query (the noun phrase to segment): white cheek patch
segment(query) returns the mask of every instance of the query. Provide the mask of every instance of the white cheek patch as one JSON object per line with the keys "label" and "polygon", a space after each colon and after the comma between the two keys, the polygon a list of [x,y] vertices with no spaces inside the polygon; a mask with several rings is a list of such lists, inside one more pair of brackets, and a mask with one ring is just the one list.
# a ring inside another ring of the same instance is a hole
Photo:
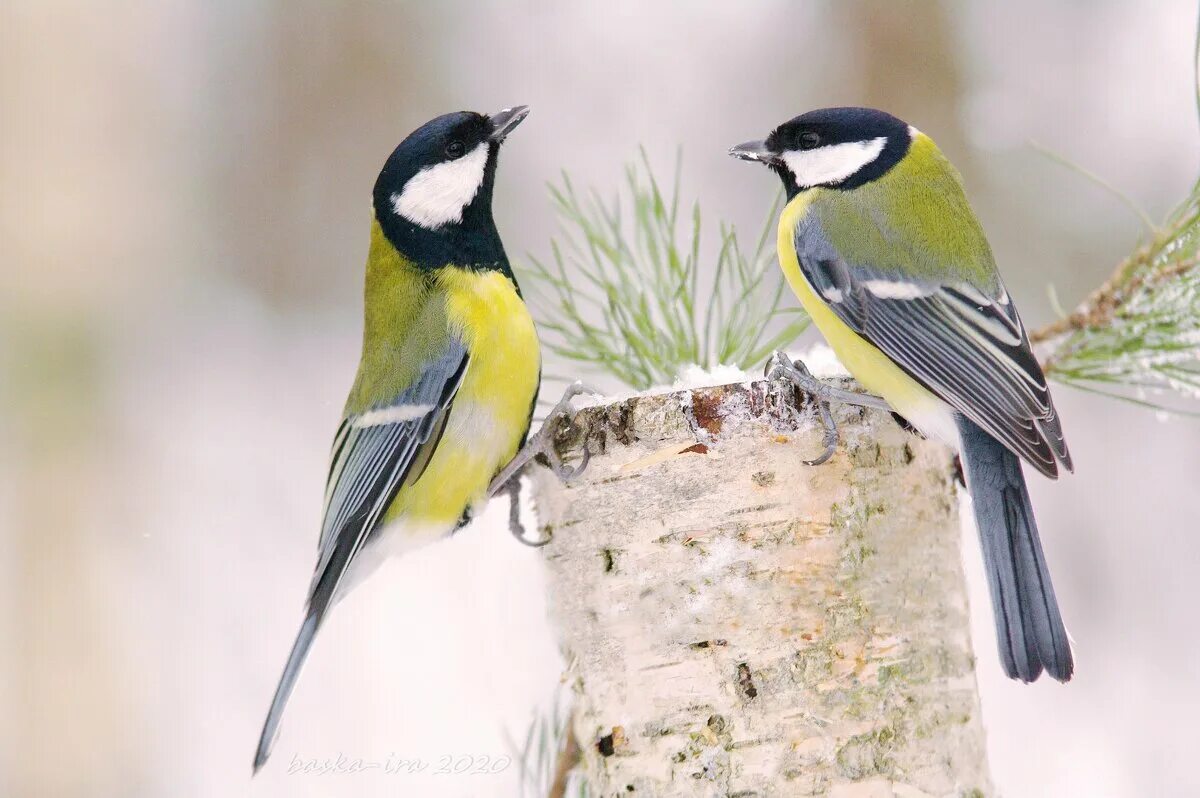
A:
{"label": "white cheek patch", "polygon": [[488,157],[488,144],[484,142],[459,159],[425,167],[408,181],[400,193],[391,195],[392,206],[395,213],[424,228],[436,229],[453,222],[461,222],[464,209],[471,203],[481,186]]}
{"label": "white cheek patch", "polygon": [[842,182],[879,157],[887,142],[886,137],[878,137],[870,141],[841,143],[808,150],[792,150],[782,154],[782,159],[800,187],[809,187]]}

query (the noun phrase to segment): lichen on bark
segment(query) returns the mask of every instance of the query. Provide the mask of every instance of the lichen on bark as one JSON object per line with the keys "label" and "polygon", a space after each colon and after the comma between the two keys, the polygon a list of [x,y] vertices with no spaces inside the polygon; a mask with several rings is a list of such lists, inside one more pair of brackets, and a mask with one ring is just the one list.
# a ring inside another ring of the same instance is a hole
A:
{"label": "lichen on bark", "polygon": [[553,621],[563,641],[576,700],[574,727],[591,796],[906,796],[990,793],[970,642],[951,451],[903,431],[884,413],[845,407],[834,408],[843,439],[836,456],[824,466],[803,465],[821,450],[821,427],[789,390],[759,382],[644,396],[581,411],[558,441],[564,454],[579,454],[585,442],[594,454],[585,476],[566,486],[543,474],[535,477],[535,499],[541,523],[555,535],[546,552]]}

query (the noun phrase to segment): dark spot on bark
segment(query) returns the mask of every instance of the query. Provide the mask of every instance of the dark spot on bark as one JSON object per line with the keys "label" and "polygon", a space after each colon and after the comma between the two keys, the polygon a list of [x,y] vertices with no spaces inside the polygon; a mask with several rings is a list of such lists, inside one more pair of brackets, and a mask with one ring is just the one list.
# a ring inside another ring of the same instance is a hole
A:
{"label": "dark spot on bark", "polygon": [[881,450],[878,442],[872,441],[865,441],[853,447],[851,451],[851,458],[855,465],[862,466],[873,466],[879,463]]}
{"label": "dark spot on bark", "polygon": [[903,462],[906,464],[911,464],[915,458],[914,452],[909,444],[905,443],[902,453]]}
{"label": "dark spot on bark", "polygon": [[631,474],[619,475],[608,477],[598,481],[596,484],[605,485],[616,483],[622,481],[642,478],[640,474],[635,473]]}
{"label": "dark spot on bark", "polygon": [[965,475],[962,462],[960,456],[956,454],[953,463],[953,472],[955,481],[961,486],[966,487]]}
{"label": "dark spot on bark", "polygon": [[722,647],[727,645],[727,641],[723,639],[715,639],[713,640],[704,640],[692,643],[689,646],[690,648],[700,650],[712,647]]}
{"label": "dark spot on bark", "polygon": [[752,482],[759,487],[765,487],[774,483],[776,478],[775,472],[757,472],[752,475]]}
{"label": "dark spot on bark", "polygon": [[600,754],[605,757],[613,756],[614,750],[614,741],[612,733],[601,737],[597,743],[597,749]]}
{"label": "dark spot on bark", "polygon": [[697,443],[684,449],[681,453],[690,453],[707,454],[709,450],[708,446],[702,443]]}
{"label": "dark spot on bark", "polygon": [[615,569],[615,561],[614,550],[606,548],[602,550],[602,554],[604,565],[604,573],[612,573]]}
{"label": "dark spot on bark", "polygon": [[632,410],[636,402],[636,398],[620,404],[613,410],[609,412],[608,425],[611,432],[620,443],[627,446],[633,443],[636,438],[632,429]]}
{"label": "dark spot on bark", "polygon": [[726,729],[726,721],[721,715],[717,714],[709,717],[706,724],[711,731],[715,734],[720,734]]}
{"label": "dark spot on bark", "polygon": [[743,662],[738,664],[737,669],[737,678],[739,691],[747,700],[756,698],[758,694],[757,689],[753,682],[750,670],[747,663]]}
{"label": "dark spot on bark", "polygon": [[779,506],[779,503],[767,503],[769,504],[764,504],[741,508],[735,510],[731,510],[726,513],[729,515],[738,515],[759,512],[775,508],[775,507]]}
{"label": "dark spot on bark", "polygon": [[696,422],[709,433],[715,435],[720,433],[723,425],[723,418],[721,414],[722,398],[718,392],[698,392],[693,392],[692,401],[693,412]]}
{"label": "dark spot on bark", "polygon": [[626,792],[631,792],[629,793],[635,792],[635,787],[632,785],[626,785]]}

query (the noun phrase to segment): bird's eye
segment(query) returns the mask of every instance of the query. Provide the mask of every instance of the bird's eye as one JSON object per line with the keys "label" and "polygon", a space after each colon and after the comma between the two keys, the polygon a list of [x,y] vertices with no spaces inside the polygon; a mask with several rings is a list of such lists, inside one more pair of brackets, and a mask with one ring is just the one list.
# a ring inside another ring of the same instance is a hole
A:
{"label": "bird's eye", "polygon": [[445,152],[446,156],[452,160],[457,159],[463,156],[465,152],[465,145],[460,141],[451,141],[446,147]]}
{"label": "bird's eye", "polygon": [[799,144],[801,149],[806,150],[810,150],[819,146],[821,142],[821,137],[817,133],[810,131],[806,131],[801,134],[799,138]]}

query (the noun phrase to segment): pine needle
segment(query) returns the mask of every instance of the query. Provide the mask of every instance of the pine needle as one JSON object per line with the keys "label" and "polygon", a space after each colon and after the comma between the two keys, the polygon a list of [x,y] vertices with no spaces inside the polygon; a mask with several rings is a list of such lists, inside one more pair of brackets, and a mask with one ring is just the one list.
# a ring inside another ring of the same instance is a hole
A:
{"label": "pine needle", "polygon": [[1132,211],[1140,220],[1145,227],[1148,234],[1153,235],[1158,232],[1157,225],[1145,210],[1130,196],[1096,173],[1069,159],[1065,156],[1035,141],[1030,141],[1029,145],[1040,154],[1059,165],[1075,172],[1101,188],[1114,197]]}

